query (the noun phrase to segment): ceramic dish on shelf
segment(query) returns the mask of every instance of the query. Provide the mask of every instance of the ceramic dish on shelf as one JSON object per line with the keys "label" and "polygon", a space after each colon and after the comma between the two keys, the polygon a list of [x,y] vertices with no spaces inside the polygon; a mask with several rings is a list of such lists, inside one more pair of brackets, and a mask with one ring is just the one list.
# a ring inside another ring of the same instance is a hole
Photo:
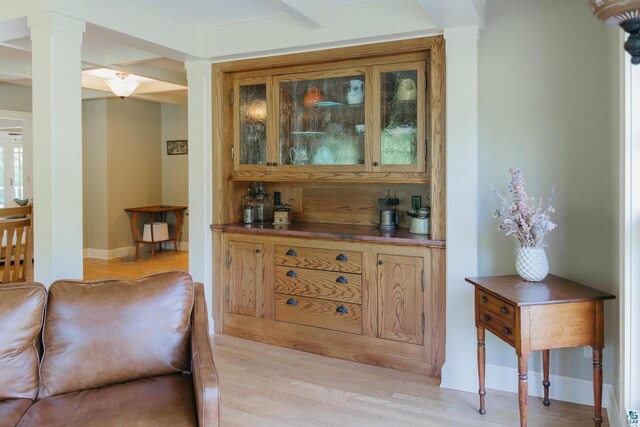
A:
{"label": "ceramic dish on shelf", "polygon": [[319,101],[314,104],[314,106],[319,107],[327,107],[340,106],[345,105],[342,103],[330,101]]}

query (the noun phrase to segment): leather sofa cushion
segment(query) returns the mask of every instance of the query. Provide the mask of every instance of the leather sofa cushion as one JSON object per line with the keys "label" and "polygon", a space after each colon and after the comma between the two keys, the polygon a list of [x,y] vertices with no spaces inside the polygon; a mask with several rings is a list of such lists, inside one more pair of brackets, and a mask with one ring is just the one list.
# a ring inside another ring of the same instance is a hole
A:
{"label": "leather sofa cushion", "polygon": [[15,283],[13,284],[0,284],[0,399],[20,398],[35,399],[38,389],[38,365],[39,361],[38,350],[45,305],[47,297],[45,287],[38,283]]}
{"label": "leather sofa cushion", "polygon": [[36,402],[21,419],[18,426],[23,427],[45,426],[52,427],[77,427],[147,426],[151,427],[162,426],[196,426],[197,422],[192,380],[190,375],[174,374],[138,380],[49,397]]}
{"label": "leather sofa cushion", "polygon": [[38,399],[54,395],[98,387],[143,378],[190,370],[189,338],[190,334],[190,318],[194,297],[193,283],[190,275],[184,272],[167,272],[132,281],[113,280],[88,282],[70,281],[56,281],[50,288],[43,334],[44,354],[41,366],[41,382]]}
{"label": "leather sofa cushion", "polygon": [[14,427],[18,422],[26,411],[34,402],[30,399],[9,399],[5,400],[0,400],[0,427]]}

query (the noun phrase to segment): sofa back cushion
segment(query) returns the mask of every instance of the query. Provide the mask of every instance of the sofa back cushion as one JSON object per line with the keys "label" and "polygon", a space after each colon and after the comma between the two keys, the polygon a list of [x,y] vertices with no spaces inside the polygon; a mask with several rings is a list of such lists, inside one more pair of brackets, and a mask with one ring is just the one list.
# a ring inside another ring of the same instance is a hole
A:
{"label": "sofa back cushion", "polygon": [[39,387],[38,370],[39,358],[38,351],[46,298],[46,290],[40,283],[16,283],[14,284],[0,284],[0,400],[15,398],[26,398],[35,399]]}
{"label": "sofa back cushion", "polygon": [[190,332],[190,318],[194,297],[193,283],[190,275],[183,272],[167,272],[132,281],[115,280],[87,282],[73,281],[57,281],[50,288],[43,334],[44,354],[41,366],[41,384],[38,398],[154,376],[190,370],[189,344]]}

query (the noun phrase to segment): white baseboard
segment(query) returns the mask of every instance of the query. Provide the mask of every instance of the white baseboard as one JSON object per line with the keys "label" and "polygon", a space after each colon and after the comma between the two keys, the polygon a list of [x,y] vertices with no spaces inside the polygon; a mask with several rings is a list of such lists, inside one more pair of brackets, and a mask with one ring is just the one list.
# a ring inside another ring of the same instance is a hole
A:
{"label": "white baseboard", "polygon": [[[591,381],[555,375],[550,375],[550,399],[586,405],[593,405],[593,386]],[[476,366],[470,367],[453,366],[446,363],[442,369],[442,376],[441,387],[474,393],[478,392],[478,375]],[[518,374],[517,369],[496,365],[486,364],[486,388],[503,391],[517,393],[518,381]],[[612,427],[619,426],[619,411],[613,388],[610,384],[603,384],[603,407],[608,409],[608,414],[614,414],[608,418]],[[528,371],[529,396],[543,397],[544,389],[542,385],[543,374],[539,372]]]}
{"label": "white baseboard", "polygon": [[87,248],[84,249],[84,258],[93,258],[106,260],[123,257],[129,256],[134,254],[136,248],[132,247],[124,247],[107,250],[103,249]]}
{"label": "white baseboard", "polygon": [[[84,258],[92,258],[106,260],[130,256],[134,255],[135,251],[134,245],[129,247],[124,247],[107,250],[103,249],[85,248],[83,254]],[[178,251],[188,251],[189,246],[188,242],[179,241],[178,244]],[[173,242],[163,242],[163,249],[168,250],[173,250]]]}

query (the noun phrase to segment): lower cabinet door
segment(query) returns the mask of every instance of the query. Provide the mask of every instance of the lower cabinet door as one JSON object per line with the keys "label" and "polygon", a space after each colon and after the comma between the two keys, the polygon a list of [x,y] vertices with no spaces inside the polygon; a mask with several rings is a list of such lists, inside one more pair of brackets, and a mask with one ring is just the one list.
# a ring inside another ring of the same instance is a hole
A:
{"label": "lower cabinet door", "polygon": [[424,292],[423,288],[424,276],[424,258],[418,257],[378,254],[378,337],[391,340],[422,345],[424,341]]}
{"label": "lower cabinet door", "polygon": [[264,249],[262,243],[254,243],[230,241],[228,249],[229,267],[228,287],[227,291],[228,309],[230,313],[256,317],[263,317],[264,311]]}

